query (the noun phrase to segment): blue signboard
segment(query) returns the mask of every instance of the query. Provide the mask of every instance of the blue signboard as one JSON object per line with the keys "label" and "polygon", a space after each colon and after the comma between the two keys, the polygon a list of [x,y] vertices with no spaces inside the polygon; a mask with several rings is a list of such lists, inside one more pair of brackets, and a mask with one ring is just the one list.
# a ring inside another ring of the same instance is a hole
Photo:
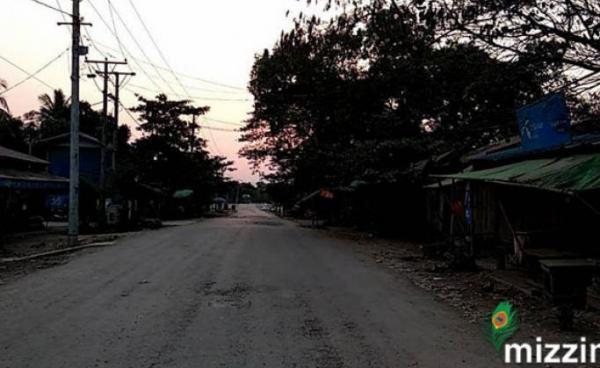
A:
{"label": "blue signboard", "polygon": [[571,143],[571,128],[570,117],[563,93],[554,93],[545,97],[540,101],[517,110],[517,117],[522,143],[522,147],[525,151],[540,150],[556,147]]}

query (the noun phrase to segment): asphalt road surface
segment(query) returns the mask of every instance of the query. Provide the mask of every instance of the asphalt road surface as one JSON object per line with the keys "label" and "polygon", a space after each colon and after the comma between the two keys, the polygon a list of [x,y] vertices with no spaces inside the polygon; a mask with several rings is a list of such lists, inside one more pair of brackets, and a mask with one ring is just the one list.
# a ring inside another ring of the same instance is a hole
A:
{"label": "asphalt road surface", "polygon": [[235,367],[445,367],[489,367],[499,365],[499,359],[478,328],[463,322],[457,313],[406,281],[394,276],[371,260],[356,254],[346,240],[331,238],[327,234],[303,228],[260,211],[255,206],[242,206],[237,217],[206,220],[195,224],[142,233],[120,241],[116,246],[80,253],[67,264],[39,271],[0,287],[0,367]]}

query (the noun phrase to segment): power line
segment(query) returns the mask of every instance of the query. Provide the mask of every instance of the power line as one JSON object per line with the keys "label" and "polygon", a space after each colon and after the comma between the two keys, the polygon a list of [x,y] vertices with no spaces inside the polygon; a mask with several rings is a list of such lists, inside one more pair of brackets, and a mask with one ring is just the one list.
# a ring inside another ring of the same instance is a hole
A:
{"label": "power line", "polygon": [[[248,93],[248,91],[244,88],[210,80],[196,76],[192,76],[192,75],[174,71],[175,74],[181,77],[192,80],[196,80],[205,83],[229,89],[237,90],[241,92],[223,91],[223,93]],[[166,68],[151,62],[145,61],[130,54],[130,58],[165,71],[170,71]],[[97,44],[109,50],[118,51],[114,48],[100,42],[96,41]],[[193,88],[189,86],[185,87]]]}
{"label": "power line", "polygon": [[[174,72],[168,61],[164,55],[162,51],[158,46],[155,40],[134,4],[131,0],[130,3],[139,20],[146,32],[154,46],[158,52],[163,61],[168,68],[171,73],[175,78],[177,82],[190,100],[193,99],[189,92],[182,83],[178,76]],[[217,143],[211,131],[209,129],[209,134],[211,137],[214,146],[218,154],[221,155],[221,153]],[[155,70],[163,80],[162,76],[156,67],[157,66],[153,66]],[[142,52],[148,61],[150,62],[150,60],[147,56],[142,49]],[[111,0],[108,0],[110,6],[112,6]],[[175,94],[177,93],[173,91]]]}
{"label": "power line", "polygon": [[[251,99],[243,98],[223,98],[208,96],[199,96],[187,95],[177,93],[173,94],[178,97],[187,98],[191,100],[219,101],[222,102],[247,102]],[[150,88],[135,84],[131,83],[129,85],[134,88],[151,92],[158,93],[159,92]]]}
{"label": "power line", "polygon": [[133,115],[131,111],[126,107],[125,106],[122,102],[119,102],[120,105],[123,109],[128,115],[138,126],[142,125]]}
{"label": "power line", "polygon": [[240,95],[249,94],[248,92],[236,91],[217,90],[213,89],[207,89],[203,87],[192,86],[190,85],[185,85],[185,87],[190,89],[204,92],[209,93],[221,94],[230,95]]}
{"label": "power line", "polygon": [[[139,122],[139,121],[133,114],[129,108],[127,108],[119,99],[119,105],[127,114],[130,118],[136,125],[140,126],[143,124]],[[208,130],[218,130],[226,132],[236,132],[235,130],[231,130],[216,128],[208,127],[204,126],[203,128],[207,129]],[[100,87],[95,79],[92,79],[93,83],[98,91],[102,92],[102,88]],[[91,75],[95,72],[94,71],[88,63],[87,67]],[[214,138],[211,133],[212,140],[213,139],[214,141]],[[217,148],[215,144],[215,148],[217,151]]]}
{"label": "power line", "polygon": [[240,127],[244,126],[244,124],[239,122],[225,121],[226,120],[215,119],[208,117],[204,116],[204,117],[206,120],[218,123],[230,125],[240,126]]}
{"label": "power line", "polygon": [[[156,87],[164,93],[164,91],[160,85],[155,81],[141,64],[133,56],[125,47],[120,41],[120,37],[118,35],[116,31],[116,26],[114,30],[108,23],[102,15],[95,6],[91,0],[88,0],[88,3],[104,25],[117,41],[119,45],[120,51],[124,58],[132,59],[138,68],[147,78]],[[91,42],[93,40],[89,32],[87,35]],[[92,45],[101,44],[97,41],[94,41]],[[116,52],[117,50],[112,49]]]}
{"label": "power line", "polygon": [[34,79],[50,89],[54,90],[56,88],[47,83],[36,76],[32,73],[30,73],[13,62],[9,60],[5,57],[1,55],[0,54],[0,59],[1,59],[11,65],[25,74],[32,79]]}
{"label": "power line", "polygon": [[[144,48],[141,45],[130,29],[117,10],[113,5],[111,0],[107,0],[109,5],[109,9],[111,17],[115,15],[129,35],[134,42],[137,47],[142,53],[145,58],[150,62],[150,59]],[[170,90],[175,94],[177,93],[166,79],[162,75],[157,67],[153,67],[155,71],[158,75],[161,80],[165,83]],[[114,24],[114,18],[113,21]],[[115,31],[116,34],[116,28]]]}
{"label": "power line", "polygon": [[65,53],[69,51],[69,48],[68,48],[62,52],[57,56],[45,64],[40,68],[33,73],[28,75],[26,78],[14,84],[1,92],[0,91],[0,95],[7,93],[12,90],[23,84],[31,79],[36,78],[36,76],[62,57]]}
{"label": "power line", "polygon": [[[55,0],[57,7],[61,13],[61,17],[62,17],[64,23],[68,22],[67,21],[67,19],[65,15],[66,13],[63,9],[61,5],[60,0]],[[70,39],[70,33],[67,29],[66,32],[69,36]],[[84,28],[85,30],[85,27]]]}
{"label": "power line", "polygon": [[111,5],[110,1],[108,1],[109,7],[109,13],[112,25],[113,33],[117,41],[117,43],[123,54],[125,53],[124,48],[119,35],[116,24],[113,11]]}
{"label": "power line", "polygon": [[[117,40],[123,54],[128,54],[132,56],[132,54],[126,50],[120,41],[117,32],[115,21],[114,22],[115,14],[119,21],[123,26],[133,41],[146,59],[148,64],[152,67],[159,77],[169,88],[175,95],[182,96],[176,92],[170,84],[164,77],[160,71],[157,65],[151,62],[151,60],[146,52],[125,22],[120,14],[110,0],[107,0],[111,17],[113,24],[113,29],[109,26],[100,13],[95,7],[90,0],[89,2],[95,12],[100,18],[105,25]],[[136,60],[134,61],[150,81],[162,91],[161,87],[157,85],[153,78],[146,72]],[[211,131],[209,131],[216,151],[220,156],[220,151]],[[187,98],[192,97],[188,95]],[[161,69],[165,69],[161,67]]]}
{"label": "power line", "polygon": [[[229,129],[214,127],[212,127],[204,125],[199,125],[200,128],[210,130],[224,132],[235,133],[239,132],[238,130],[234,129]],[[137,125],[140,126],[142,125],[133,114],[130,109],[126,107],[123,103],[119,102],[120,106]]]}
{"label": "power line", "polygon": [[64,15],[67,15],[71,17],[73,16],[72,14],[64,11],[63,10],[53,6],[41,1],[37,0],[30,0],[33,2],[37,4],[42,6],[60,13]]}
{"label": "power line", "polygon": [[202,125],[199,125],[200,128],[205,129],[211,131],[229,132],[232,133],[238,133],[239,131],[235,129],[229,129],[214,127]]}
{"label": "power line", "polygon": [[142,25],[145,31],[152,43],[156,49],[159,55],[184,92],[189,95],[189,93],[173,69],[162,51],[158,45],[152,34],[141,16],[141,15],[132,0],[128,0],[135,13],[138,19]]}

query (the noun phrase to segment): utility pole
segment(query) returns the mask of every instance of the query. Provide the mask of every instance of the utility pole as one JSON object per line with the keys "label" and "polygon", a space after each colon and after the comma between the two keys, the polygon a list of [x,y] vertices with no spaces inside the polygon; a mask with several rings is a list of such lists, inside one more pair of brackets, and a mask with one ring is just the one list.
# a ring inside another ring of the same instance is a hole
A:
{"label": "utility pole", "polygon": [[[86,63],[103,65],[103,70],[101,71],[96,70],[95,72],[103,77],[103,110],[102,108],[103,123],[101,129],[101,143],[102,141],[101,155],[100,183],[103,190],[105,190],[106,184],[106,148],[107,144],[106,133],[106,128],[109,124],[108,115],[108,84],[110,75],[109,70],[109,65],[126,65],[128,61],[110,61],[106,58],[103,60],[86,60]],[[104,202],[101,206],[104,207]]]}
{"label": "utility pole", "polygon": [[117,141],[119,121],[119,117],[120,97],[121,76],[134,76],[137,74],[130,72],[111,72],[111,74],[115,76],[115,83],[114,106],[114,115],[115,125],[113,135],[113,155],[112,164],[113,172],[116,171],[116,161]]}
{"label": "utility pole", "polygon": [[192,142],[192,146],[190,149],[191,152],[194,152],[196,148],[195,149],[196,137],[196,130],[198,127],[196,120],[197,114],[195,113],[193,114],[192,129],[192,138],[191,136]]}
{"label": "utility pole", "polygon": [[195,145],[197,139],[196,134],[196,130],[200,128],[200,127],[197,123],[197,118],[198,116],[203,114],[204,110],[201,108],[194,108],[185,115],[192,115],[191,131],[192,129],[190,140],[191,138],[190,151],[190,152],[194,152],[196,148]]}
{"label": "utility pole", "polygon": [[59,23],[59,25],[72,25],[72,62],[71,81],[72,85],[71,102],[70,129],[70,167],[69,190],[69,219],[68,236],[70,245],[74,245],[78,243],[79,227],[79,120],[80,116],[79,99],[79,69],[80,55],[87,55],[87,47],[80,45],[80,41],[81,31],[79,27],[92,24],[81,22],[80,13],[80,0],[73,0],[72,15],[72,23]]}

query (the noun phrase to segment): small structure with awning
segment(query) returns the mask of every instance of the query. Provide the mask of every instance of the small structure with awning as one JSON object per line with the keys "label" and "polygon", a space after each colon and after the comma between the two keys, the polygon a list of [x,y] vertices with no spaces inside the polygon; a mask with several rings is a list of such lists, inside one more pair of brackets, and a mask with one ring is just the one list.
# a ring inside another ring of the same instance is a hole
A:
{"label": "small structure with awning", "polygon": [[437,176],[446,179],[481,181],[500,184],[521,186],[565,193],[576,193],[600,189],[600,153],[593,153],[589,154],[580,154],[566,157],[546,158],[531,160],[527,160],[490,169]]}
{"label": "small structure with awning", "polygon": [[431,195],[430,209],[432,222],[438,219],[438,228],[446,228],[453,237],[466,236],[475,243],[490,240],[513,243],[517,261],[522,262],[529,252],[543,257],[548,254],[560,254],[548,249],[564,249],[581,254],[598,253],[588,239],[600,221],[600,153],[588,152],[529,159],[481,170],[474,170],[451,174],[431,176],[436,181],[425,188],[442,194],[444,204]]}
{"label": "small structure with awning", "polygon": [[47,205],[55,194],[68,189],[68,179],[47,173],[48,161],[1,146],[0,147],[0,233],[9,231],[18,231],[27,229],[30,219],[47,216]]}
{"label": "small structure with awning", "polygon": [[0,188],[11,189],[62,189],[68,187],[68,179],[53,175],[47,173],[48,162],[39,158],[0,146]]}
{"label": "small structure with awning", "polygon": [[[597,246],[597,228],[600,223],[600,134],[573,134],[564,94],[559,92],[551,94],[517,111],[517,117],[520,135],[509,141],[482,148],[466,157],[465,168],[462,172],[430,176],[433,182],[426,186],[428,219],[437,229],[450,235],[450,251],[458,258],[472,261],[482,252],[493,250],[497,256],[499,269],[505,267],[507,259],[527,268],[532,274],[544,272],[546,297],[556,305],[585,305],[586,289],[591,281],[596,262],[590,262],[590,258],[600,258],[600,250]],[[572,313],[565,313],[560,319],[572,323]]]}
{"label": "small structure with awning", "polygon": [[[546,298],[554,304],[584,308],[586,303],[587,288],[591,283],[597,264],[588,258],[597,258],[600,254],[597,248],[597,227],[600,222],[600,153],[580,153],[573,155],[526,160],[493,168],[438,176],[439,182],[451,180],[453,188],[458,182],[463,188],[465,209],[463,217],[474,248],[475,233],[484,229],[491,212],[499,213],[498,219],[508,228],[514,251],[507,252],[505,247],[501,255],[511,254],[515,262],[524,266],[531,271],[543,271]],[[572,312],[567,312],[560,317],[561,325],[572,326]],[[497,219],[489,230],[499,230],[500,226]]]}

